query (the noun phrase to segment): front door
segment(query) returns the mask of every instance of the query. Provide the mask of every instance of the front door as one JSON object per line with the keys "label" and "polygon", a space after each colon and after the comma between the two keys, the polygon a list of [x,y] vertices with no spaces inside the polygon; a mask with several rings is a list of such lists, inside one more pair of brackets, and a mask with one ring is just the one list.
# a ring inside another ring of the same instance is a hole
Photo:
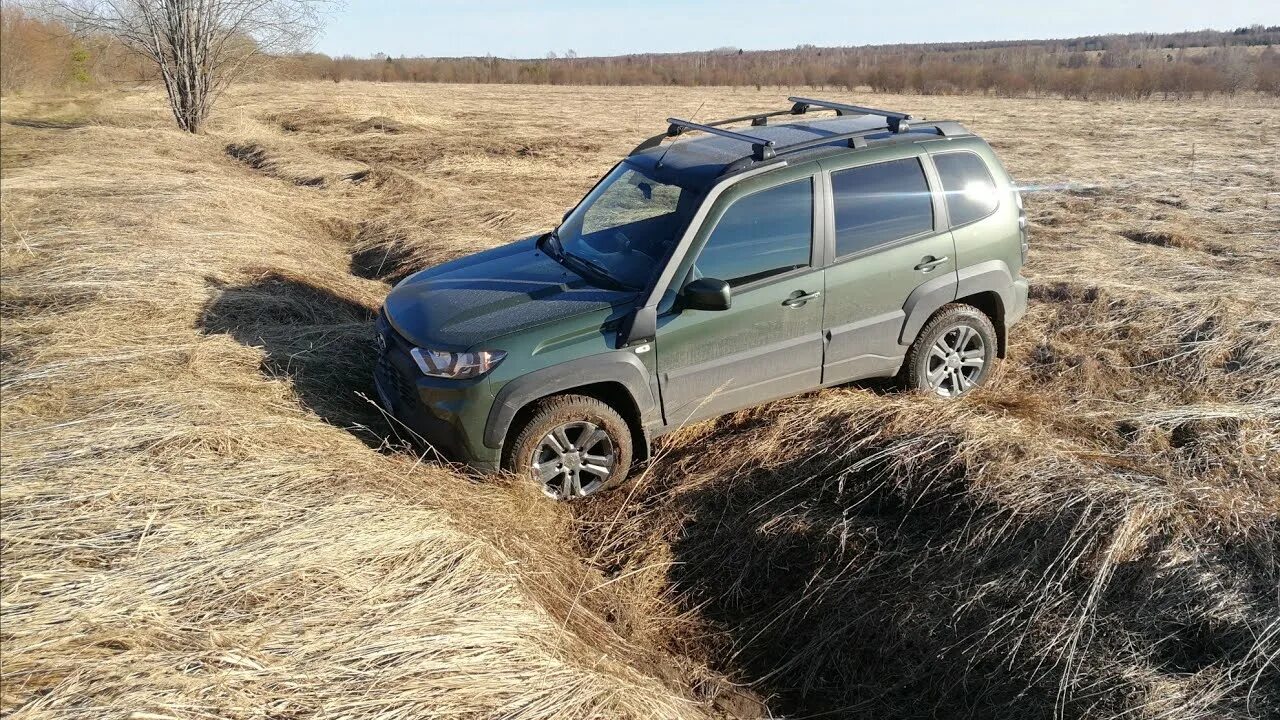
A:
{"label": "front door", "polygon": [[719,311],[681,310],[678,295],[671,311],[660,318],[656,342],[656,357],[665,421],[674,426],[817,387],[821,383],[824,276],[814,248],[815,211],[813,178],[807,176],[778,185],[746,188],[718,202],[719,209],[711,213],[690,250],[695,259],[682,274],[683,283],[703,276],[723,280],[731,286],[731,308]]}
{"label": "front door", "polygon": [[830,182],[834,222],[833,262],[828,266],[824,326],[828,337],[823,378],[825,384],[896,373],[908,348],[901,337],[906,319],[905,307],[913,293],[927,293],[930,298],[955,299],[956,255],[952,236],[941,219],[940,200],[931,192],[921,160],[915,156],[831,170]]}

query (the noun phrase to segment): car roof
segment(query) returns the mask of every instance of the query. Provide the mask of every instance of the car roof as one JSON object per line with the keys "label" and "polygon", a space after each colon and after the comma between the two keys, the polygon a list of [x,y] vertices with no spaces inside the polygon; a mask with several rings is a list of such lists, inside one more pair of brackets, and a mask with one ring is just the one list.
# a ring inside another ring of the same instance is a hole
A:
{"label": "car roof", "polygon": [[[760,140],[773,141],[778,156],[764,160],[753,159],[753,145],[738,139],[714,134],[695,137],[678,136],[670,142],[639,148],[627,157],[627,162],[659,181],[695,189],[704,189],[720,178],[740,171],[786,160],[790,164],[844,152],[857,152],[850,146],[848,137],[835,137],[851,133],[866,132],[860,137],[868,148],[891,142],[914,142],[970,133],[954,122],[932,122],[914,125],[898,134],[885,128],[885,118],[872,115],[841,115],[835,117],[752,127],[740,131]],[[833,137],[833,141],[786,153],[786,147],[823,138]]]}

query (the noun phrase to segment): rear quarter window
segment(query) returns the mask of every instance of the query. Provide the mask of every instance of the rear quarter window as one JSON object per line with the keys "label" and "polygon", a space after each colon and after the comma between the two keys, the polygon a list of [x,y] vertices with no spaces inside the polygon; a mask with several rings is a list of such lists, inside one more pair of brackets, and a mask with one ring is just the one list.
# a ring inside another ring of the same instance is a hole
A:
{"label": "rear quarter window", "polygon": [[998,207],[998,193],[996,184],[985,162],[977,154],[965,151],[944,153],[932,156],[940,177],[952,226],[964,225],[990,215]]}

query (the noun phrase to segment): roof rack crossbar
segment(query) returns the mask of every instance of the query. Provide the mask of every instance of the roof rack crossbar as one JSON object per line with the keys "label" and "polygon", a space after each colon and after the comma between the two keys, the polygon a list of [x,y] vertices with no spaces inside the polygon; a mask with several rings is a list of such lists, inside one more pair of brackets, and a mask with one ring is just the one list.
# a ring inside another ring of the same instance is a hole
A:
{"label": "roof rack crossbar", "polygon": [[716,126],[696,123],[676,118],[667,118],[668,126],[667,137],[674,137],[680,135],[686,130],[693,130],[713,134],[751,144],[754,160],[766,160],[774,157],[774,140],[762,138],[724,129]]}
{"label": "roof rack crossbar", "polygon": [[787,101],[794,102],[792,113],[797,114],[803,114],[810,106],[836,110],[838,114],[843,115],[848,113],[880,116],[886,118],[888,128],[891,132],[898,133],[907,131],[909,127],[910,114],[880,109],[801,97],[789,97]]}
{"label": "roof rack crossbar", "polygon": [[[794,107],[788,109],[740,116],[703,123],[706,127],[718,127],[750,120],[753,127],[766,126],[768,118],[789,115],[803,114],[803,111],[797,112]],[[665,132],[649,138],[635,147],[629,154],[633,155],[658,146],[664,139],[674,136],[669,132]]]}

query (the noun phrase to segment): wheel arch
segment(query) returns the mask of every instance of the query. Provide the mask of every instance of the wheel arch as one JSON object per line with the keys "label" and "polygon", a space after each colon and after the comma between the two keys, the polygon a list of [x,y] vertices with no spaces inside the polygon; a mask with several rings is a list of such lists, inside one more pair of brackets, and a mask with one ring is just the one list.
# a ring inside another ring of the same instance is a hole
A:
{"label": "wheel arch", "polygon": [[614,409],[627,424],[631,434],[633,463],[648,459],[648,437],[641,419],[641,414],[633,396],[623,384],[617,381],[602,381],[564,389],[539,398],[534,398],[523,405],[514,415],[502,441],[502,451],[505,453],[511,440],[519,433],[534,414],[540,402],[550,398],[571,395],[578,395],[596,399]]}
{"label": "wheel arch", "polygon": [[1006,310],[1014,301],[1014,277],[1007,264],[999,259],[960,268],[952,278],[937,278],[917,288],[908,299],[904,309],[906,317],[900,341],[902,345],[911,345],[927,322],[948,303],[959,302],[977,308],[988,316],[996,330],[998,356],[1003,358],[1006,352],[1007,338]]}
{"label": "wheel arch", "polygon": [[985,290],[962,297],[957,297],[954,302],[968,305],[977,309],[985,314],[991,321],[997,335],[997,357],[1002,358],[1006,357],[1007,333],[1005,319],[1004,303],[999,293],[992,290]]}
{"label": "wheel arch", "polygon": [[500,389],[490,410],[484,433],[484,445],[504,453],[512,436],[530,416],[538,402],[549,397],[576,394],[591,397],[607,404],[620,414],[631,429],[634,458],[638,461],[648,457],[648,435],[645,429],[658,413],[648,368],[631,352],[618,351],[578,359],[539,370],[511,380]]}

